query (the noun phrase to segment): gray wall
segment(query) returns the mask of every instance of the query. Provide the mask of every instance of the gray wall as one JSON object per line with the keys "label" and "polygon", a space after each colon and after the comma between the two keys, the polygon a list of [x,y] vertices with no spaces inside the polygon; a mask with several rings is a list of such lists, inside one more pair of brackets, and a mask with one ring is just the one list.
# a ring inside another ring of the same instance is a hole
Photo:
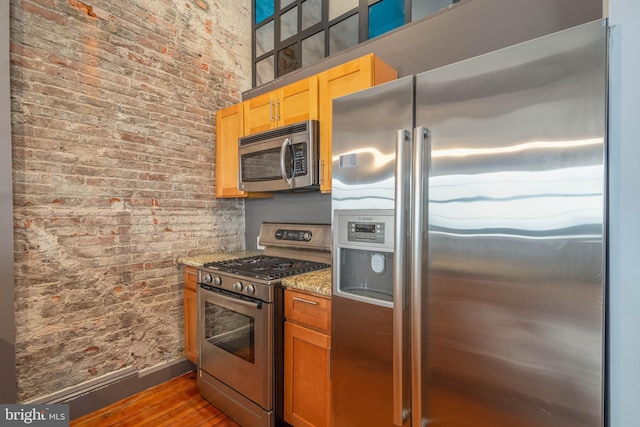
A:
{"label": "gray wall", "polygon": [[[319,72],[370,52],[374,52],[398,71],[400,76],[410,75],[462,60],[601,18],[603,14],[602,0],[509,0],[464,0],[447,10],[408,25],[388,34],[369,41],[329,58],[314,66],[293,72],[269,84],[244,93],[244,100],[299,79]],[[316,194],[302,194],[280,195],[272,199],[246,200],[246,249],[255,249],[258,231],[261,221],[304,222],[330,222],[330,196]]]}
{"label": "gray wall", "polygon": [[12,170],[10,95],[9,58],[9,1],[1,1],[0,6],[0,403],[15,403],[17,398],[15,359],[15,327],[14,310],[13,231]]}
{"label": "gray wall", "polygon": [[609,233],[609,314],[608,318],[609,344],[609,426],[637,426],[640,419],[640,406],[638,402],[640,395],[640,266],[638,262],[638,248],[640,240],[640,169],[638,165],[640,158],[640,122],[637,117],[640,106],[640,56],[640,8],[637,0],[609,0],[609,17],[612,28],[610,57],[609,132],[609,197],[610,228]]}
{"label": "gray wall", "polygon": [[374,52],[398,71],[400,76],[414,74],[509,46],[604,17],[602,0],[463,0],[449,9],[410,24],[325,59],[320,63],[290,73],[268,84],[245,92],[242,97],[246,99],[340,64],[368,53]]}
{"label": "gray wall", "polygon": [[252,250],[256,249],[256,241],[260,228],[262,221],[271,222],[313,223],[326,224],[331,224],[331,194],[310,193],[278,193],[271,199],[261,199],[247,200],[245,208],[246,217],[252,219],[246,221],[246,229],[245,234],[247,242],[247,249]]}

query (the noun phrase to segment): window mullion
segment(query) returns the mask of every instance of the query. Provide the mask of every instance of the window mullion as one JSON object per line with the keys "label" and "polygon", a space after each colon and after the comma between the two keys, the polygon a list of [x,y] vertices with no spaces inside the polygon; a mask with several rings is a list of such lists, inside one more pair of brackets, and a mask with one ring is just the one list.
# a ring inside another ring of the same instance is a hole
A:
{"label": "window mullion", "polygon": [[[347,48],[382,34],[395,28],[411,22],[416,14],[417,19],[459,2],[459,0],[436,0],[432,3],[423,3],[417,0],[386,0],[320,0],[320,22],[315,22],[317,18],[317,4],[310,3],[317,0],[253,0],[251,13],[252,25],[251,45],[252,65],[252,78],[253,86],[266,83],[293,70],[312,63]],[[282,42],[281,35],[283,27],[282,15],[297,7],[296,27],[291,36]],[[278,72],[278,56],[286,54],[282,49],[293,46],[295,58],[285,57],[286,61],[295,61],[292,68],[283,68],[282,72]],[[270,31],[264,28],[261,34],[257,34],[269,19],[273,19],[273,45],[271,50],[262,37]],[[259,77],[258,69],[270,71],[270,66],[274,67],[272,75]],[[332,10],[339,15],[330,20],[332,5],[338,8]],[[400,15],[399,7],[404,7],[404,16]],[[258,42],[262,48],[258,52]],[[272,56],[274,65],[269,62]]]}

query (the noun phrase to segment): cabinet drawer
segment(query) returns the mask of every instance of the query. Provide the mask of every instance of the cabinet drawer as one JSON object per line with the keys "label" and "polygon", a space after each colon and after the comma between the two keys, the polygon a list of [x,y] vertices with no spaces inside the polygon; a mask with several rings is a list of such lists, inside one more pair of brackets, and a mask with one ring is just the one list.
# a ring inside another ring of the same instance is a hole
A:
{"label": "cabinet drawer", "polygon": [[285,292],[285,316],[287,320],[295,321],[303,324],[329,332],[331,328],[331,303],[329,299],[305,293],[287,290]]}
{"label": "cabinet drawer", "polygon": [[196,292],[197,286],[197,268],[189,266],[184,266],[184,285],[185,289],[189,289]]}

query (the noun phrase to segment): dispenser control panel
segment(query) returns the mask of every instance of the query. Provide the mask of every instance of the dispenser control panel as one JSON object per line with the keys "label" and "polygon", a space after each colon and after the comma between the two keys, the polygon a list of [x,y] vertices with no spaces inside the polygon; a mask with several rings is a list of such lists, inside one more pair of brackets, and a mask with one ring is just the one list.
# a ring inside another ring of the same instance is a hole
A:
{"label": "dispenser control panel", "polygon": [[348,231],[347,240],[353,242],[367,242],[384,244],[385,232],[385,222],[359,222],[349,221],[347,225]]}
{"label": "dispenser control panel", "polygon": [[340,247],[344,248],[348,247],[389,252],[393,252],[394,244],[394,210],[387,210],[363,209],[361,210],[335,210],[333,213],[333,226],[334,230],[333,249],[336,250]]}

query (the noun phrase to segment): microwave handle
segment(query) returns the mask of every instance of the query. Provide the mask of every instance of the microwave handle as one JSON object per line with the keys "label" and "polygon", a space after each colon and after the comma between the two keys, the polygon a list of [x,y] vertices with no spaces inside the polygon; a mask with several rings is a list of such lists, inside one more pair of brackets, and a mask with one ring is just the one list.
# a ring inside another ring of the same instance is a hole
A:
{"label": "microwave handle", "polygon": [[[291,149],[291,142],[290,138],[286,138],[281,148],[280,159],[280,163],[281,173],[283,178],[287,183],[290,187],[293,176],[293,172],[290,179],[287,173],[287,166],[285,163],[286,153],[288,149]],[[294,161],[291,155],[292,162]]]}

